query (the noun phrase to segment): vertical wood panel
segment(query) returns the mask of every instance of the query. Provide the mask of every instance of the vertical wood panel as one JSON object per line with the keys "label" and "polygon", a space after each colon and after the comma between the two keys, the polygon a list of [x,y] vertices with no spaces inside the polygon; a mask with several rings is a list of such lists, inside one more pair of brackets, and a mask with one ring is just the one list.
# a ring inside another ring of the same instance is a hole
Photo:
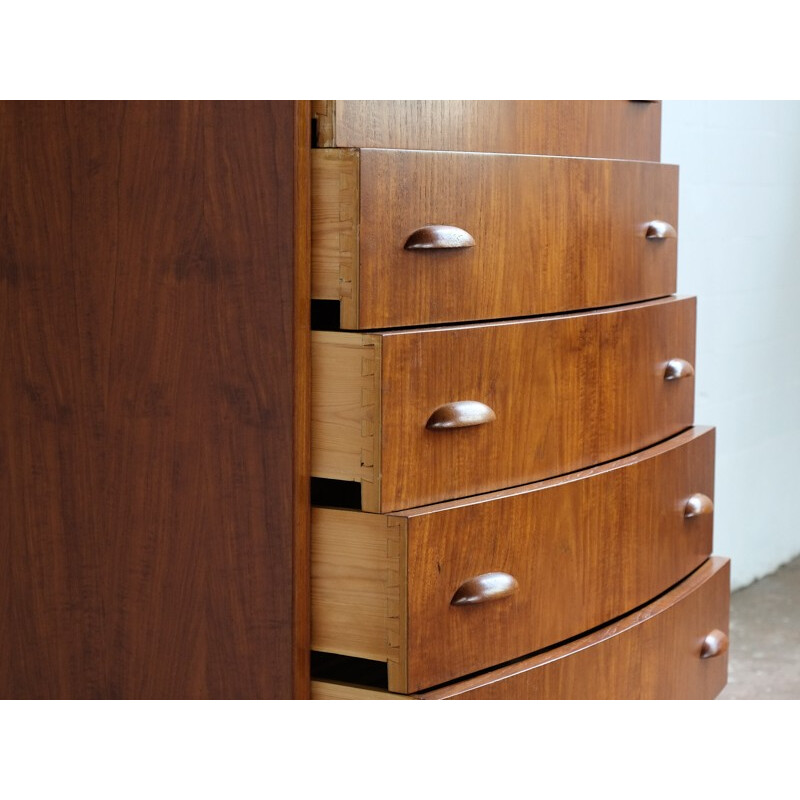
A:
{"label": "vertical wood panel", "polygon": [[295,388],[292,376],[304,344],[294,338],[295,317],[307,317],[307,281],[295,281],[295,261],[304,242],[294,233],[308,209],[294,198],[298,150],[308,144],[297,139],[295,103],[75,103],[5,103],[0,111],[2,203],[0,214],[0,475],[4,569],[0,693],[6,697],[285,697],[308,690],[295,685],[295,646],[305,623],[294,616],[292,575],[296,544],[293,535],[303,458],[295,459],[294,419],[305,414],[302,379]]}

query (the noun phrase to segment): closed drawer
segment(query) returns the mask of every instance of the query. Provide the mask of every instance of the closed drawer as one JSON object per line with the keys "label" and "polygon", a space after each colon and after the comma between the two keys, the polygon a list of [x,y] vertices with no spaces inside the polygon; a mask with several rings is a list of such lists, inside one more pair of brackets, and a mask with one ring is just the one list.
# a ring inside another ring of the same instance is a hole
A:
{"label": "closed drawer", "polygon": [[[712,557],[680,584],[650,604],[608,626],[565,645],[505,667],[413,697],[423,699],[710,699],[717,696],[727,681],[727,638],[729,618],[730,579],[728,559]],[[395,698],[399,695],[338,683],[316,681],[311,684],[314,699],[360,699]]]}
{"label": "closed drawer", "polygon": [[386,662],[390,691],[417,691],[505,662],[574,637],[650,601],[704,562],[711,552],[714,467],[714,430],[697,427],[641,453],[599,467],[512,490],[388,515],[321,508],[312,511],[312,646],[314,650]]}
{"label": "closed drawer", "polygon": [[319,150],[312,152],[312,297],[338,301],[342,329],[367,329],[525,316],[607,306],[671,295],[676,286],[678,167],[654,163],[462,153],[412,152],[393,150]]}
{"label": "closed drawer", "polygon": [[363,147],[561,155],[658,161],[660,157],[661,104],[631,101],[533,101],[529,100],[467,101],[340,100],[336,101],[311,101],[316,128],[315,143],[321,147]]}
{"label": "closed drawer", "polygon": [[312,334],[312,475],[323,478],[360,482],[361,510],[388,512],[523,484],[581,469],[637,451],[688,428],[693,423],[695,298],[672,298],[594,312],[460,327],[400,330],[368,334],[317,331]]}

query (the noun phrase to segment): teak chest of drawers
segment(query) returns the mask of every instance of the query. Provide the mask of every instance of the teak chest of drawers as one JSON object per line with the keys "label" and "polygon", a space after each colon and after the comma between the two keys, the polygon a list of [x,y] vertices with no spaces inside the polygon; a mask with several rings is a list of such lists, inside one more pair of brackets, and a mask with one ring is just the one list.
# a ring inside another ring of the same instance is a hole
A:
{"label": "teak chest of drawers", "polygon": [[727,561],[712,557],[714,429],[694,428],[695,298],[676,298],[677,168],[658,163],[659,104],[479,103],[455,107],[419,104],[315,103],[322,147],[312,153],[312,295],[321,307],[334,304],[312,336],[312,474],[319,480],[312,517],[312,604],[313,696],[321,698],[414,696],[421,698],[714,697],[726,683]]}
{"label": "teak chest of drawers", "polygon": [[660,160],[660,103],[618,101],[251,101],[245,102],[0,102],[0,183],[5,197],[0,223],[0,546],[6,554],[0,634],[0,696],[11,698],[712,698],[723,688],[727,676],[728,561],[713,555],[714,430],[694,425],[695,299],[676,296],[678,169]]}

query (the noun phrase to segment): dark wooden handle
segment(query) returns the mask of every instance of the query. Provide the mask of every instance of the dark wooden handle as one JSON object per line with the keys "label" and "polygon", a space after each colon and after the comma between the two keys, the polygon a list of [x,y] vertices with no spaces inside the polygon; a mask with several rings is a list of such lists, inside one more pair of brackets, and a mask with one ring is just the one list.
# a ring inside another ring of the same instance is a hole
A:
{"label": "dark wooden handle", "polygon": [[677,234],[675,228],[668,222],[661,220],[650,220],[646,225],[645,237],[652,240],[671,239],[677,238]]}
{"label": "dark wooden handle", "polygon": [[502,572],[491,572],[474,577],[462,584],[455,593],[451,601],[451,605],[469,605],[483,603],[508,597],[520,588],[517,580],[510,574]]}
{"label": "dark wooden handle", "polygon": [[458,227],[446,225],[429,225],[414,231],[408,238],[404,246],[405,250],[428,249],[461,249],[475,246],[475,242],[472,236],[466,231]]}
{"label": "dark wooden handle", "polygon": [[713,513],[713,501],[707,495],[700,493],[696,493],[691,496],[686,503],[684,511],[684,517],[689,518]]}
{"label": "dark wooden handle", "polygon": [[491,422],[496,419],[496,414],[490,407],[480,402],[468,400],[449,403],[438,408],[430,415],[425,427],[430,430],[442,430],[475,426]]}
{"label": "dark wooden handle", "polygon": [[694,376],[694,369],[691,363],[681,358],[669,359],[664,372],[664,380],[674,380]]}
{"label": "dark wooden handle", "polygon": [[712,658],[727,652],[729,645],[729,639],[728,635],[718,629],[713,629],[704,639],[701,647],[700,658]]}

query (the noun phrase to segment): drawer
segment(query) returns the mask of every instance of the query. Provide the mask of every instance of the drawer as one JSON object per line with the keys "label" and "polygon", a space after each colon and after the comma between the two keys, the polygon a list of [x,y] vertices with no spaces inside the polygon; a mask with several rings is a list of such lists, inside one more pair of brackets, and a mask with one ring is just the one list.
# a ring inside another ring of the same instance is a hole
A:
{"label": "drawer", "polygon": [[534,101],[530,100],[466,101],[340,100],[336,101],[312,101],[312,112],[315,122],[315,144],[321,147],[362,147],[562,155],[659,161],[660,155],[661,104],[635,101]]}
{"label": "drawer", "polygon": [[602,307],[671,295],[676,287],[678,167],[656,163],[464,153],[387,150],[317,150],[312,152],[312,297],[339,302],[340,328],[367,329],[516,317]]}
{"label": "drawer", "polygon": [[322,508],[312,511],[312,649],[387,663],[389,689],[398,692],[417,691],[505,662],[574,637],[644,604],[673,585],[705,561],[711,552],[714,468],[714,430],[697,427],[641,453],[591,469],[512,490],[386,515]]}
{"label": "drawer", "polygon": [[672,298],[592,312],[476,325],[367,333],[312,332],[312,476],[360,483],[360,510],[387,512],[515,486],[571,472],[643,449],[689,427],[693,421],[694,402],[695,298]]}
{"label": "drawer", "polygon": [[[712,557],[681,583],[650,604],[610,625],[562,646],[469,679],[411,697],[420,699],[713,699],[727,683],[727,656],[730,588],[729,563],[727,559]],[[320,680],[312,682],[312,699],[396,699],[403,696],[341,683]]]}

